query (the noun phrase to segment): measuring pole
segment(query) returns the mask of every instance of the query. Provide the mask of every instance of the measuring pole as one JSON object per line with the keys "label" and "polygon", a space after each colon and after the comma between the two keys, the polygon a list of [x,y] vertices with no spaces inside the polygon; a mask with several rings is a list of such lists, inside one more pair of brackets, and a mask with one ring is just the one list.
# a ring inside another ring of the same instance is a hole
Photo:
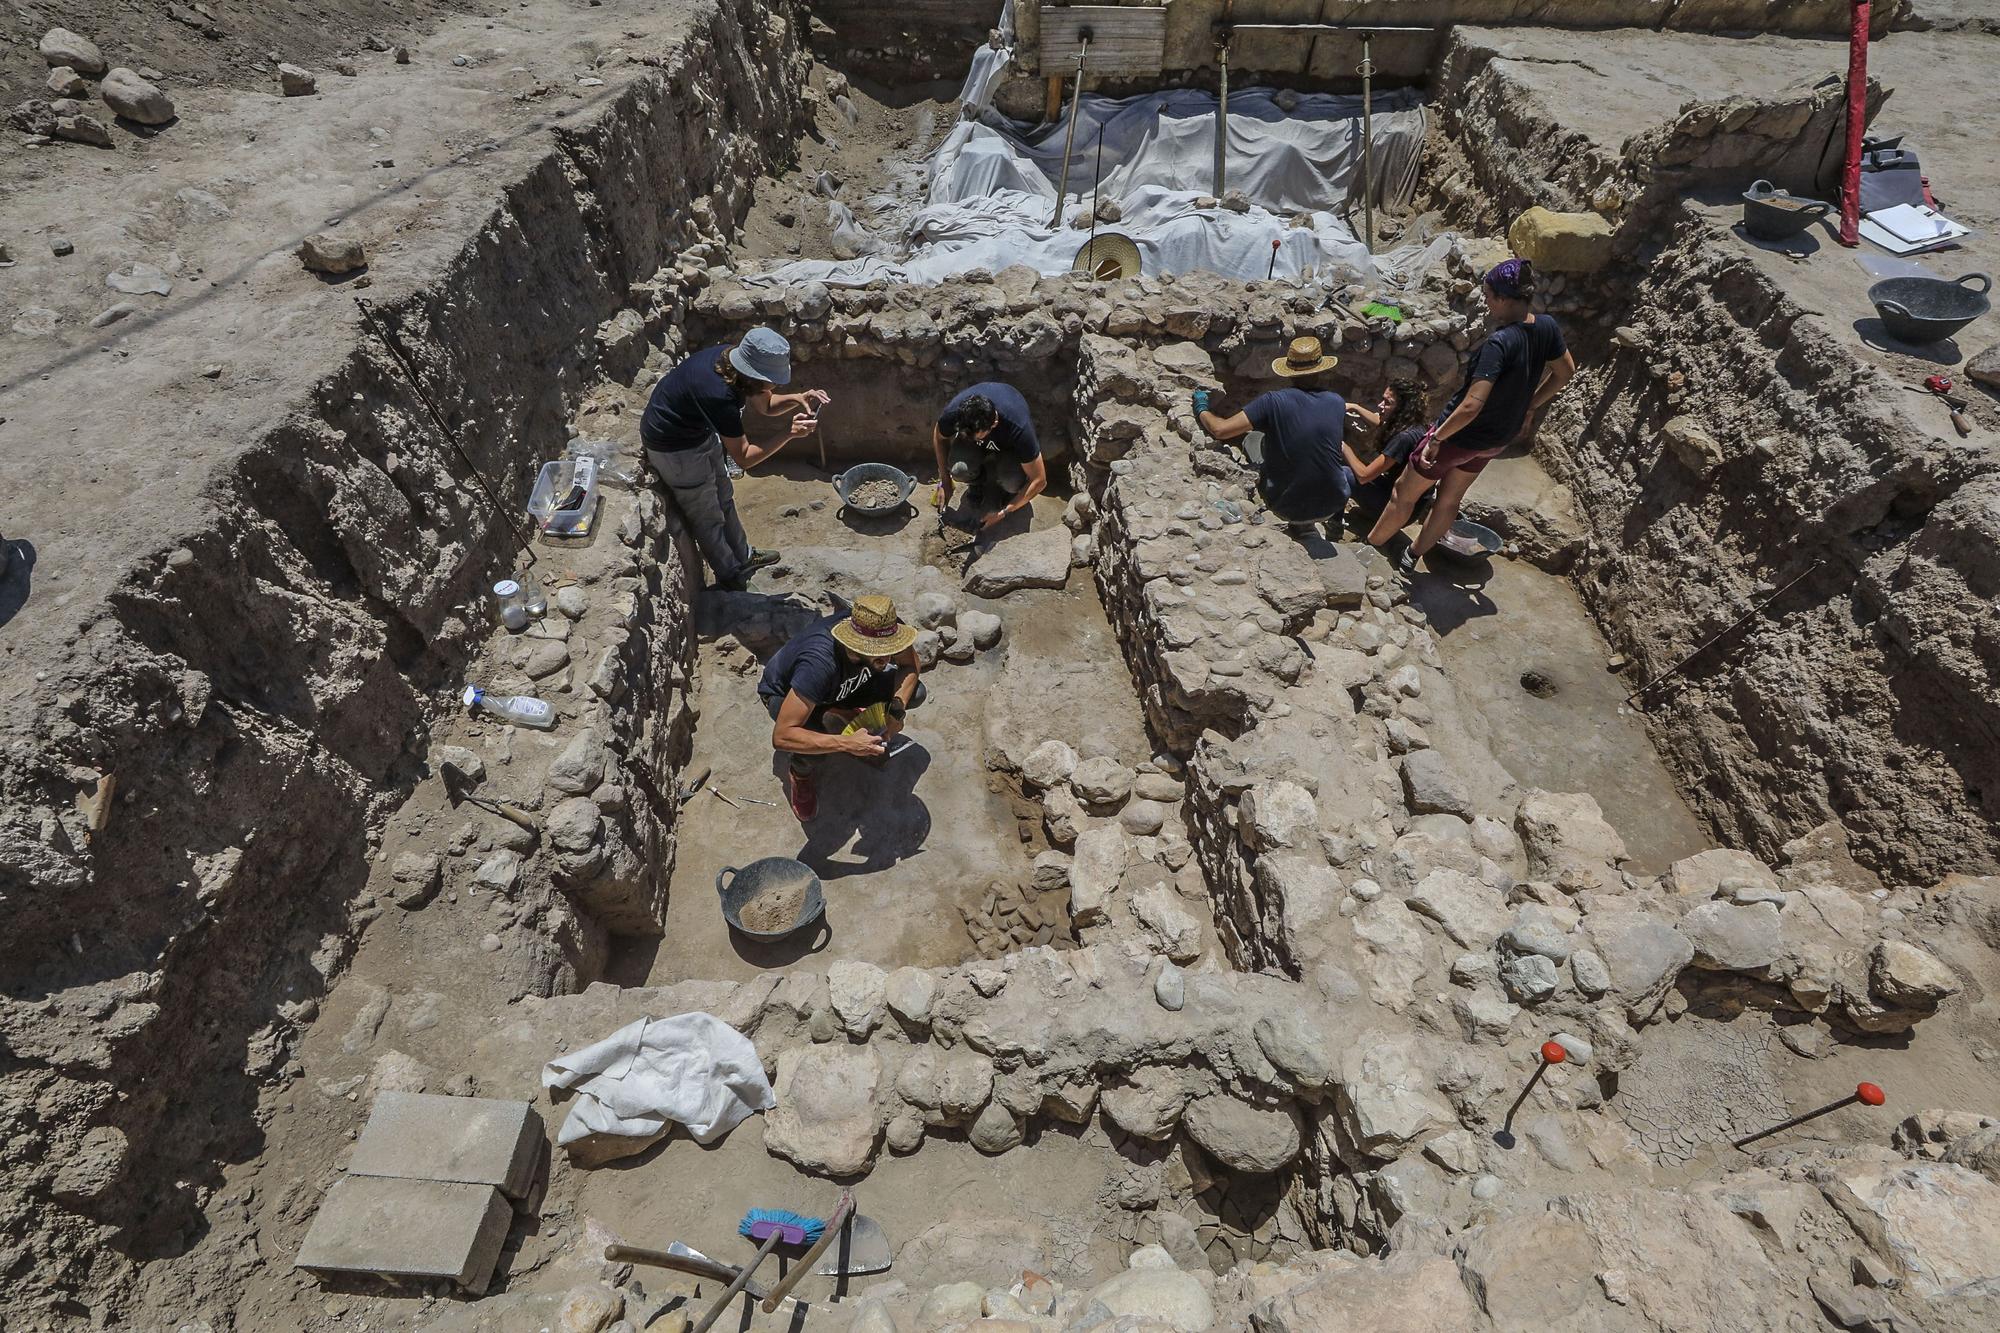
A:
{"label": "measuring pole", "polygon": [[1867,67],[1871,6],[1870,0],[1853,0],[1847,88],[1846,152],[1841,193],[1841,219],[1838,242],[1849,249],[1859,246],[1860,186],[1862,148],[1866,121]]}
{"label": "measuring pole", "polygon": [[1371,35],[1365,29],[1362,34],[1363,58],[1359,70],[1363,80],[1364,111],[1363,120],[1364,177],[1363,181],[1364,239],[1367,250],[1372,254],[1374,249],[1372,143],[1372,75],[1374,71],[1371,50]]}
{"label": "measuring pole", "polygon": [[1219,96],[1215,136],[1212,195],[1220,202],[1226,187],[1226,167],[1229,89],[1229,42],[1224,40],[1219,42]]}
{"label": "measuring pole", "polygon": [[1080,99],[1085,70],[1085,64],[1093,30],[1087,26],[1079,29],[1081,44],[1078,56],[1074,90],[1071,99],[1069,124],[1066,137],[1062,171],[1057,183],[1057,199],[1051,228],[1059,231],[1063,222],[1063,209],[1066,197],[1067,183],[1080,107]]}

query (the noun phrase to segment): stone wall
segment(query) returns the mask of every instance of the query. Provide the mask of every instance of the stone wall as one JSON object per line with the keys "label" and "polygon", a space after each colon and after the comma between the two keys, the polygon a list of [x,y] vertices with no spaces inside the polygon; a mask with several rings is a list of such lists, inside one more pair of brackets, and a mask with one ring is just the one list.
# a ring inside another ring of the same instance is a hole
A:
{"label": "stone wall", "polygon": [[[455,702],[463,668],[485,637],[484,585],[511,565],[508,535],[380,342],[359,343],[281,427],[211,481],[212,507],[198,530],[162,534],[157,553],[132,571],[10,720],[0,782],[0,931],[9,982],[1,1004],[0,1128],[11,1143],[0,1184],[0,1273],[21,1304],[117,1282],[129,1262],[172,1250],[217,1176],[215,1161],[255,1152],[255,1083],[278,1070],[375,905],[366,890],[382,822],[422,775],[429,724]],[[487,476],[522,479],[563,446],[568,407],[620,344],[617,321],[592,338],[673,249],[739,213],[765,154],[800,130],[805,57],[783,14],[726,0],[698,11],[684,46],[636,79],[583,127],[564,131],[417,291],[374,312]],[[657,648],[644,641],[680,590],[653,587],[618,660],[635,701],[652,707],[687,648],[670,626]],[[588,939],[553,939],[540,984],[588,972]],[[595,902],[620,930],[643,926],[644,903]],[[636,846],[659,834],[626,820]]]}

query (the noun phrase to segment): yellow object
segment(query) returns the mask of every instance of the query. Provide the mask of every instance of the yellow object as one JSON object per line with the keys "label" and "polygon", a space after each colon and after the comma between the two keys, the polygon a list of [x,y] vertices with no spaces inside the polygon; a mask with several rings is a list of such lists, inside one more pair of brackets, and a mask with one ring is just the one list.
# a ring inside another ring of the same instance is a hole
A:
{"label": "yellow object", "polygon": [[879,733],[887,729],[889,719],[886,703],[877,703],[866,708],[843,730],[842,735],[848,735],[863,730]]}
{"label": "yellow object", "polygon": [[1559,213],[1537,206],[1524,211],[1509,228],[1508,243],[1516,255],[1531,261],[1536,269],[1551,272],[1589,272],[1604,268],[1612,259],[1613,228],[1597,213]]}

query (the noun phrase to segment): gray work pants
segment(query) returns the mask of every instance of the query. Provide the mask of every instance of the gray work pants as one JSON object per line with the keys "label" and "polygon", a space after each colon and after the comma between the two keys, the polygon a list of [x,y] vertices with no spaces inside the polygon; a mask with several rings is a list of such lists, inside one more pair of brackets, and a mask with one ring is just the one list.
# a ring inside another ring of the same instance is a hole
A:
{"label": "gray work pants", "polygon": [[733,503],[733,487],[724,467],[725,452],[719,437],[711,436],[706,445],[673,453],[646,449],[647,460],[668,490],[718,583],[736,582],[747,574],[751,549]]}

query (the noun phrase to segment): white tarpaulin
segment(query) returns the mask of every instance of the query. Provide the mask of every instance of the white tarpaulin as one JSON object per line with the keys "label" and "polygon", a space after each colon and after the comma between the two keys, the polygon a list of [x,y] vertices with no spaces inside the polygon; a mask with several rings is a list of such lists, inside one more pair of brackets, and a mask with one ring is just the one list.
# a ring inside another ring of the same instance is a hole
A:
{"label": "white tarpaulin", "polygon": [[[880,252],[845,261],[798,261],[771,272],[772,280],[860,284],[880,281],[933,282],[979,267],[991,271],[1022,263],[1048,274],[1067,271],[1088,235],[1069,221],[1093,197],[1118,201],[1120,217],[1099,227],[1129,237],[1140,247],[1147,275],[1205,269],[1248,280],[1272,272],[1272,241],[1279,242],[1275,273],[1289,278],[1332,269],[1369,277],[1375,263],[1392,268],[1397,255],[1369,257],[1339,214],[1359,202],[1362,154],[1359,97],[1246,89],[1230,98],[1226,192],[1247,198],[1247,212],[1195,204],[1212,190],[1217,98],[1199,90],[1173,90],[1117,99],[1086,95],[1078,109],[1074,150],[1059,210],[1056,177],[1061,174],[1068,119],[1035,128],[991,117],[959,123],[929,162],[926,202]],[[1424,115],[1414,91],[1405,90],[1376,97],[1373,121],[1378,202],[1406,194],[1424,135]]]}
{"label": "white tarpaulin", "polygon": [[579,1094],[559,1132],[558,1145],[565,1145],[593,1134],[651,1138],[672,1123],[681,1123],[698,1142],[708,1143],[757,1111],[772,1109],[776,1098],[754,1047],[747,1038],[709,1013],[692,1012],[661,1019],[640,1018],[591,1046],[556,1057],[542,1071],[543,1088],[575,1087]]}

